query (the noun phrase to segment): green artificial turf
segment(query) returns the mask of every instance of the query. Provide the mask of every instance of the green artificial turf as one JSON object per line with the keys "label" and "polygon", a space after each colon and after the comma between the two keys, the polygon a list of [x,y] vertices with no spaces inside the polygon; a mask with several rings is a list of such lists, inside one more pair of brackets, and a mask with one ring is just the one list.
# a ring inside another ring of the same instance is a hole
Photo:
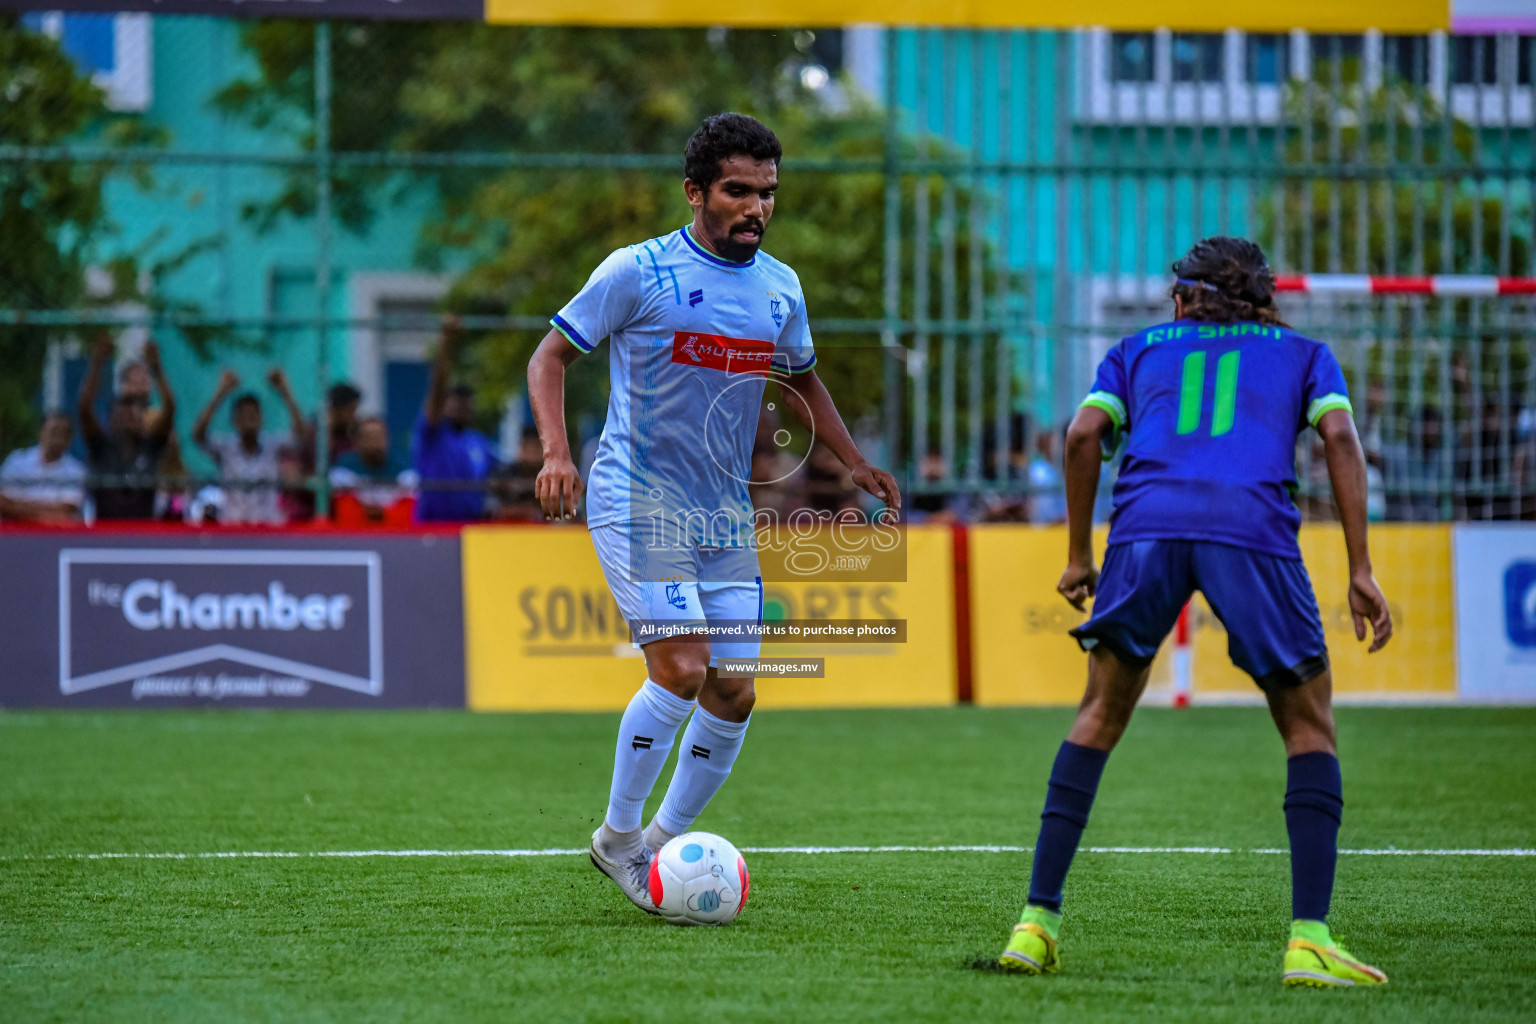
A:
{"label": "green artificial turf", "polygon": [[[1082,853],[1068,882],[1062,975],[1044,980],[1000,975],[989,968],[1025,898],[1028,853],[747,854],[754,880],[747,912],[729,929],[678,929],[637,912],[581,856],[529,857],[78,860],[63,855],[106,852],[313,851],[583,847],[604,805],[616,716],[218,712],[0,713],[0,1021],[136,1021],[879,1020],[1181,1021],[1530,1020],[1536,1012],[1536,857],[1343,856],[1332,918],[1335,934],[1393,979],[1385,990],[1287,991],[1278,982],[1288,918],[1288,858],[1272,854]],[[745,846],[893,844],[1032,844],[1049,764],[1070,717],[1064,710],[961,710],[765,713],[756,717],[736,774],[699,824]],[[1341,844],[1354,848],[1536,848],[1536,709],[1379,709],[1339,710],[1347,806]],[[1262,709],[1143,710],[1109,765],[1085,842],[1095,846],[1283,847],[1284,754]]]}

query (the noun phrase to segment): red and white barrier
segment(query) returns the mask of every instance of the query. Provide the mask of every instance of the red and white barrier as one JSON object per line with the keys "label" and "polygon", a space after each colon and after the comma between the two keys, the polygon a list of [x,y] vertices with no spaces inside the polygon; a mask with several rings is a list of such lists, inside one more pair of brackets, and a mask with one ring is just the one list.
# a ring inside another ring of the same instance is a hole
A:
{"label": "red and white barrier", "polygon": [[1536,277],[1500,277],[1489,275],[1380,276],[1348,274],[1305,274],[1276,276],[1277,291],[1295,293],[1353,295],[1381,294],[1480,297],[1521,294],[1536,295]]}

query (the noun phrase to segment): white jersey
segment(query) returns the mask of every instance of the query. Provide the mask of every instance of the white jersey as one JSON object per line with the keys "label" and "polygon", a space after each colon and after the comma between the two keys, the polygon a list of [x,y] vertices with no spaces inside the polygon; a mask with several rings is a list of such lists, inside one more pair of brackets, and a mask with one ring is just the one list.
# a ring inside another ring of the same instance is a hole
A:
{"label": "white jersey", "polygon": [[761,251],[744,264],[723,260],[704,249],[685,229],[616,251],[602,262],[582,289],[551,323],[583,353],[610,338],[611,393],[606,422],[588,481],[588,521],[591,526],[655,517],[680,525],[696,543],[719,545],[750,543],[753,509],[747,486],[763,391],[769,375],[789,384],[787,375],[809,371],[816,362],[799,280],[788,266]]}

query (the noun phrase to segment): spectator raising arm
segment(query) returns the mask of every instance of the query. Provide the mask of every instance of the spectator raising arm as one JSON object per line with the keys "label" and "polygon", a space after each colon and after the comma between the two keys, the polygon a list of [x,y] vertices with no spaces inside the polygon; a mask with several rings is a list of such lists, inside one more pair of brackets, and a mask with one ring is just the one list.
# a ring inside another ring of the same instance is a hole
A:
{"label": "spectator raising arm", "polygon": [[101,373],[106,363],[111,360],[114,352],[114,344],[109,334],[103,331],[93,340],[90,359],[78,397],[77,408],[82,435],[88,447],[98,444],[104,435],[95,414],[94,408],[99,391]]}
{"label": "spectator raising arm", "polygon": [[424,409],[425,420],[429,427],[436,428],[442,421],[449,394],[454,360],[462,333],[462,323],[458,317],[450,314],[442,319],[439,344],[433,361],[428,392]]}
{"label": "spectator raising arm", "polygon": [[176,409],[174,395],[165,377],[157,343],[151,340],[144,344],[142,354],[145,365],[151,376],[160,399],[160,413],[148,432],[153,439],[163,444],[169,437],[173,428]]}
{"label": "spectator raising arm", "polygon": [[192,440],[200,447],[206,449],[208,445],[208,431],[213,417],[219,406],[239,385],[239,378],[233,371],[225,370],[221,373],[215,393],[196,419],[192,429]]}
{"label": "spectator raising arm", "polygon": [[268,372],[267,379],[274,392],[278,395],[288,413],[295,444],[306,435],[307,425],[303,414],[292,394],[288,380],[283,370],[279,367],[274,367]]}

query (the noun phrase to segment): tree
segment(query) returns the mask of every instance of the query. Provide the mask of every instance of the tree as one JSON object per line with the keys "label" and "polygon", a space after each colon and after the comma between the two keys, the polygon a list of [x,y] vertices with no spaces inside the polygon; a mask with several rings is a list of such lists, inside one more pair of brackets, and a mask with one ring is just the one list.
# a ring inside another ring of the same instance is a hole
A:
{"label": "tree", "polygon": [[[154,235],[131,249],[112,244],[119,234],[107,205],[106,191],[113,179],[126,178],[145,191],[154,188],[149,166],[143,162],[42,160],[29,162],[8,160],[0,164],[0,311],[40,310],[73,313],[132,300],[153,311],[173,308],[196,309],[183,303],[173,306],[140,286],[178,267],[211,242],[207,238],[153,260],[149,255],[162,239]],[[85,139],[103,148],[156,146],[165,142],[165,134],[141,118],[111,113],[104,94],[48,36],[22,27],[15,15],[0,15],[0,144],[47,148]],[[24,323],[0,326],[0,452],[33,442],[39,411],[36,402],[49,340],[70,333],[69,329]],[[106,289],[89,289],[86,275],[93,269],[105,272]],[[217,333],[206,330],[189,332],[195,345],[205,344]]]}
{"label": "tree", "polygon": [[[1422,239],[1423,274],[1479,274],[1500,272],[1502,218],[1511,218],[1507,272],[1519,274],[1531,267],[1530,196],[1507,205],[1499,191],[1479,188],[1476,128],[1447,114],[1429,90],[1393,79],[1372,91],[1361,85],[1359,60],[1345,60],[1337,77],[1330,72],[1331,61],[1322,61],[1311,81],[1287,85],[1284,101],[1288,131],[1282,162],[1299,173],[1266,198],[1261,210],[1262,237],[1274,239],[1283,226],[1288,266],[1325,272],[1335,255],[1351,273],[1416,273],[1416,237]],[[1298,172],[1336,160],[1349,168],[1398,171],[1419,168],[1422,174],[1353,182],[1346,173],[1306,176]],[[1441,229],[1447,211],[1450,231]],[[1362,249],[1367,263],[1357,266]]]}
{"label": "tree", "polygon": [[[333,177],[336,217],[348,230],[364,231],[381,206],[426,189],[434,202],[417,241],[420,264],[456,272],[450,303],[459,310],[547,318],[577,291],[592,269],[615,248],[677,228],[689,217],[681,186],[681,151],[703,117],[727,108],[755,114],[773,126],[787,150],[779,204],[766,247],[798,271],[813,318],[882,317],[884,178],[879,174],[798,171],[795,159],[831,156],[878,160],[885,148],[883,117],[857,100],[834,112],[798,83],[803,33],[677,29],[629,30],[371,23],[333,27],[332,139],[335,149],[441,153],[450,166],[407,174],[377,167],[339,166]],[[259,21],[242,30],[259,72],[221,91],[219,105],[256,125],[286,133],[299,147],[313,148],[313,25]],[[840,337],[822,334],[818,346],[849,345],[819,368],[850,418],[878,408],[883,389],[878,336]],[[528,356],[544,331],[499,331],[470,350],[475,376],[493,397],[521,388]],[[453,155],[482,153],[635,155],[678,153],[676,167],[582,168],[576,158],[559,168],[477,168],[468,158],[453,166]],[[314,212],[314,174],[299,168],[271,199],[244,211],[259,228]],[[571,409],[601,414],[607,367],[589,358],[573,369]],[[958,187],[960,275],[965,281],[970,189]],[[904,191],[904,223],[911,223],[912,184]],[[938,294],[938,260],[933,260],[934,294]]]}

